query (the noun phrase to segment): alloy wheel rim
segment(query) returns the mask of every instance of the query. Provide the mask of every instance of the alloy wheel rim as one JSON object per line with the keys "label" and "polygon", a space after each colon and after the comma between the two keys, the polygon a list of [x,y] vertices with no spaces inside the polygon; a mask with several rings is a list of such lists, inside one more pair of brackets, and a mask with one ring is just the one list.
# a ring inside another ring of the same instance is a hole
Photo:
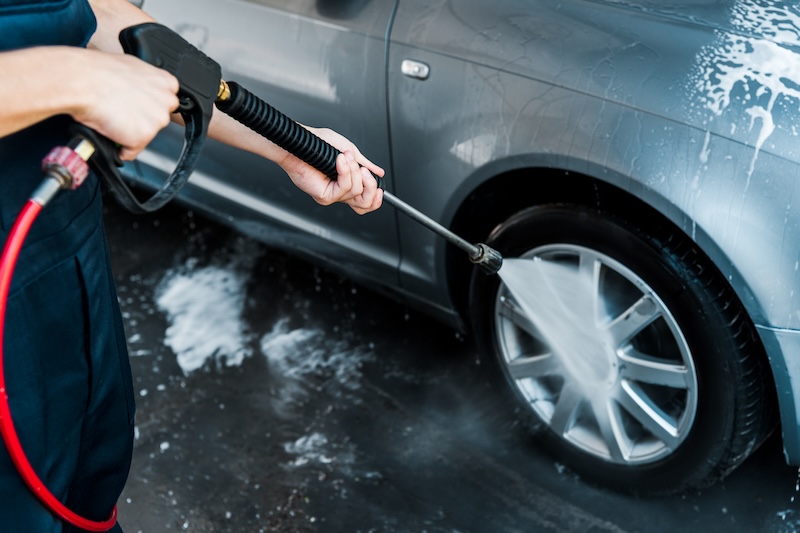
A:
{"label": "alloy wheel rim", "polygon": [[[530,283],[548,284],[547,292],[539,291],[533,309],[529,297],[512,294],[506,284],[501,284],[495,303],[495,324],[504,370],[519,394],[540,420],[558,436],[586,453],[608,462],[627,465],[652,463],[672,454],[686,438],[693,424],[697,409],[697,376],[690,348],[676,320],[654,290],[630,269],[608,256],[586,247],[568,244],[551,244],[533,249],[520,257],[530,261]],[[545,265],[559,275],[544,279],[540,267]],[[569,311],[568,307],[581,307],[580,312]]]}

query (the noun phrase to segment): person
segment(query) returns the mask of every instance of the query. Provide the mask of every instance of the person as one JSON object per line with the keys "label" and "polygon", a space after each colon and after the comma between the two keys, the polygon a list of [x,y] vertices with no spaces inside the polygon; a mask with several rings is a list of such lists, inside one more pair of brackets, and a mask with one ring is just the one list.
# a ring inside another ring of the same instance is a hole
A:
{"label": "person", "polygon": [[[135,405],[124,332],[113,281],[102,223],[101,197],[97,178],[91,175],[79,189],[57,195],[34,223],[17,264],[8,301],[4,345],[4,365],[11,412],[26,455],[48,489],[71,510],[91,520],[106,520],[121,493],[131,464]],[[176,115],[178,82],[172,75],[122,52],[117,35],[127,26],[154,20],[126,0],[0,0],[0,190],[0,237],[4,242],[21,207],[42,179],[40,161],[52,147],[67,144],[70,121],[78,121],[118,143],[122,160],[133,160]],[[382,177],[383,170],[363,156],[354,144],[330,129],[308,128],[343,152],[337,159],[338,180],[333,181],[222,113],[214,113],[208,136],[260,155],[281,166],[293,183],[322,205],[344,202],[360,215],[379,208],[383,196],[370,172]],[[0,530],[11,532],[62,532],[74,530],[43,507],[23,483],[5,450],[0,446]]]}

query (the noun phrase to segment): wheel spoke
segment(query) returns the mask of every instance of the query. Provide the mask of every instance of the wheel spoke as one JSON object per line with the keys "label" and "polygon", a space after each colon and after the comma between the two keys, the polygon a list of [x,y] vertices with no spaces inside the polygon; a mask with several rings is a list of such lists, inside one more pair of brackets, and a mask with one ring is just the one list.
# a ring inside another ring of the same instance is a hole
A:
{"label": "wheel spoke", "polygon": [[596,256],[585,251],[579,253],[578,275],[585,280],[585,286],[590,288],[591,292],[590,298],[592,315],[596,321],[602,300],[600,292],[600,271],[601,263],[597,260]]}
{"label": "wheel spoke", "polygon": [[689,385],[689,374],[686,366],[677,364],[658,361],[631,348],[619,356],[622,362],[620,366],[620,374],[623,379],[679,389],[687,389]]}
{"label": "wheel spoke", "polygon": [[643,295],[640,299],[631,306],[618,317],[612,321],[608,328],[609,332],[617,346],[622,346],[626,344],[647,326],[660,316],[660,311],[650,295]]}
{"label": "wheel spoke", "polygon": [[618,462],[626,459],[630,454],[630,443],[625,434],[619,412],[609,400],[605,398],[599,398],[591,402],[593,412],[603,440],[607,447],[611,459]]}
{"label": "wheel spoke", "polygon": [[540,333],[528,316],[517,304],[512,298],[504,297],[498,311],[502,317],[510,321],[516,326],[531,336],[536,338],[540,338]]}
{"label": "wheel spoke", "polygon": [[561,436],[565,436],[574,423],[577,410],[583,398],[578,390],[568,382],[562,388],[558,399],[554,407],[554,411],[550,420],[550,428],[557,434]]}
{"label": "wheel spoke", "polygon": [[516,380],[528,378],[534,378],[557,374],[561,373],[559,363],[552,353],[532,356],[522,356],[515,359],[508,364],[509,375]]}
{"label": "wheel spoke", "polygon": [[629,382],[622,382],[622,392],[618,399],[621,406],[638,422],[657,439],[670,449],[675,449],[678,444],[679,431],[675,420],[654,403],[637,385]]}

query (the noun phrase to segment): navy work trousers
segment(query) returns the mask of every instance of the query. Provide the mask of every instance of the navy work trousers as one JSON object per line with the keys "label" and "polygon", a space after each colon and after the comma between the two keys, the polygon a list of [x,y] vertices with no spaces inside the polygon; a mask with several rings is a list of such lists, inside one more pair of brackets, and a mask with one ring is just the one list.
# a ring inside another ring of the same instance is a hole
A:
{"label": "navy work trousers", "polygon": [[[4,368],[12,416],[23,447],[32,465],[45,484],[68,508],[92,520],[106,519],[120,494],[128,474],[132,450],[134,406],[130,369],[124,335],[102,223],[102,206],[97,180],[93,179],[83,187],[94,190],[78,214],[55,224],[45,221],[32,243],[26,243],[15,274],[7,310],[4,346]],[[3,446],[0,450],[0,531],[25,533],[66,532],[75,530],[48,512],[24,484]]]}

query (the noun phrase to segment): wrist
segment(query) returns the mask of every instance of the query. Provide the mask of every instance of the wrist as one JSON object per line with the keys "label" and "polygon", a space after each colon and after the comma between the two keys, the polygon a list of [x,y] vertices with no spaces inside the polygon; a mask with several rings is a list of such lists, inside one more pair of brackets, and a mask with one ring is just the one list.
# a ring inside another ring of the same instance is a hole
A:
{"label": "wrist", "polygon": [[54,96],[54,105],[59,108],[61,113],[71,115],[77,122],[84,122],[98,104],[100,97],[98,90],[100,86],[95,77],[95,73],[98,69],[96,62],[97,56],[101,53],[81,48],[71,47],[57,47],[53,54],[58,64],[54,68],[57,73],[55,79],[59,81]]}

